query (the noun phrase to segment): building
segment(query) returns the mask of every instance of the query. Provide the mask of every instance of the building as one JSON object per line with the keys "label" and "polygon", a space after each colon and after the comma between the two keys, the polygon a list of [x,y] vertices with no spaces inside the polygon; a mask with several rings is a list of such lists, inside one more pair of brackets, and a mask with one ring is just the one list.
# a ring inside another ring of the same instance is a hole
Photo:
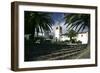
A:
{"label": "building", "polygon": [[62,31],[62,27],[61,26],[57,26],[55,30],[55,38],[56,40],[60,40],[61,38]]}
{"label": "building", "polygon": [[[57,26],[55,32],[54,31],[56,40],[63,41],[70,40],[70,38],[66,35],[68,34],[62,34],[62,27],[61,26]],[[79,32],[76,37],[75,37],[77,41],[81,41],[83,45],[84,44],[87,44],[88,42],[88,32]]]}
{"label": "building", "polygon": [[[46,39],[50,39],[50,35],[54,38],[51,40],[55,42],[56,41],[63,41],[70,40],[70,39],[67,34],[68,33],[63,34],[62,31],[62,27],[61,26],[57,26],[55,29],[54,34],[50,33],[52,32],[46,31],[42,33],[40,32],[38,33],[38,37],[44,37]],[[84,44],[87,44],[88,42],[88,32],[79,32],[76,37],[73,37],[77,40],[75,41],[81,41],[83,45]],[[23,36],[27,39],[25,40],[29,40],[29,38],[31,34],[25,34],[25,36]],[[35,37],[37,37],[37,34],[35,34]]]}
{"label": "building", "polygon": [[88,42],[88,32],[80,32],[82,33],[78,33],[77,37],[77,41],[81,41],[83,45],[84,44],[87,44]]}

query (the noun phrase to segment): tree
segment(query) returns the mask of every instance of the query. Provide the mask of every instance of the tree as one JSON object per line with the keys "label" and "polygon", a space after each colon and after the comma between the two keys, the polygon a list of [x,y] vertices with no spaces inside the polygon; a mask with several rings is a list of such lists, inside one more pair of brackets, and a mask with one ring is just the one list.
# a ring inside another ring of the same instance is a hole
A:
{"label": "tree", "polygon": [[37,33],[37,37],[39,32],[43,33],[45,31],[49,31],[53,28],[51,27],[53,20],[51,18],[50,13],[34,12],[30,11],[25,11],[24,15],[25,17],[25,22],[24,20],[25,24],[25,34],[32,34],[33,39],[35,35],[35,33]]}
{"label": "tree", "polygon": [[90,31],[90,14],[78,14],[72,13],[70,14],[64,14],[65,24],[69,24],[67,26],[68,29],[68,26],[70,30],[75,29],[77,32],[85,30],[86,26],[88,29],[88,44],[90,44],[90,38],[89,40],[90,36],[90,33],[89,35]]}
{"label": "tree", "polygon": [[71,44],[74,40],[75,42],[75,36],[76,38],[77,34],[74,30],[70,30],[68,34],[68,37],[70,38]]}
{"label": "tree", "polygon": [[49,35],[49,38],[52,39],[53,39],[53,35]]}
{"label": "tree", "polygon": [[67,24],[67,28],[70,30],[74,29],[78,31],[79,33],[79,31],[83,31],[86,27],[89,29],[90,29],[90,15],[88,14],[77,14],[73,13],[75,14],[72,13],[70,14],[64,14],[65,24]]}

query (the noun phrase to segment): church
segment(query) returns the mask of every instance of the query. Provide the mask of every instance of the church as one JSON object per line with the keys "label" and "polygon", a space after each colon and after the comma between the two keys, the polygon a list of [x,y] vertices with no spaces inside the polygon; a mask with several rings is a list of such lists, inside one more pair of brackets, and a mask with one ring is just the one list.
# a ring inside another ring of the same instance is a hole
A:
{"label": "church", "polygon": [[[53,36],[57,39],[55,40],[62,41],[70,40],[70,39],[67,34],[62,34],[62,27],[61,26],[57,26],[54,33],[55,35]],[[88,32],[79,32],[76,37],[75,37],[77,41],[81,41],[83,45],[84,44],[87,44],[88,42]]]}
{"label": "church", "polygon": [[[56,30],[52,29],[54,30],[53,33],[54,34],[49,33],[51,32],[46,32],[46,31],[43,33],[39,32],[38,35],[39,36],[45,37],[46,39],[46,40],[59,41],[63,41],[70,40],[70,38],[69,38],[67,33],[63,34],[65,33],[62,33],[62,27],[60,26],[56,26],[55,29]],[[77,40],[75,41],[81,41],[83,45],[84,44],[87,44],[88,42],[88,32],[79,32],[76,37],[73,37]],[[26,34],[24,37],[28,40],[29,40],[29,36],[32,34]],[[53,37],[53,39],[50,39],[49,37],[51,34]],[[35,36],[36,36],[36,35],[35,34]]]}

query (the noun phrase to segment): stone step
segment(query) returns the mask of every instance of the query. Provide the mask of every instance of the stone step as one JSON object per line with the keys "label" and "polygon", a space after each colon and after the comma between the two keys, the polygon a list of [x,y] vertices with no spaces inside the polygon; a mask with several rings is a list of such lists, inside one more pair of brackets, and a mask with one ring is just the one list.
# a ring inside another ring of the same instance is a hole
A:
{"label": "stone step", "polygon": [[37,60],[44,60],[49,59],[54,57],[58,57],[62,55],[66,55],[65,54],[67,55],[68,53],[68,57],[70,53],[70,56],[73,52],[77,52],[81,50],[79,49],[68,49],[70,50],[66,49],[62,49],[64,50],[57,51],[57,52],[46,55],[38,57]]}
{"label": "stone step", "polygon": [[73,55],[77,54],[79,51],[76,51],[71,53],[65,54],[58,56],[51,58],[46,59],[48,60],[54,60],[66,58]]}

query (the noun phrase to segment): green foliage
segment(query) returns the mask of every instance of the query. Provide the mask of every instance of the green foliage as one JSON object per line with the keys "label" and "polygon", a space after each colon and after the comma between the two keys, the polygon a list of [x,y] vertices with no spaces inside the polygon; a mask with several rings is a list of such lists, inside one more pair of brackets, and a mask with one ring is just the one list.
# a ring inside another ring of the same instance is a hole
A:
{"label": "green foliage", "polygon": [[70,30],[68,34],[68,38],[69,37],[71,42],[73,43],[77,40],[74,38],[78,35],[77,34],[74,30]]}
{"label": "green foliage", "polygon": [[72,39],[71,41],[72,43],[76,43],[77,42],[76,39]]}
{"label": "green foliage", "polygon": [[49,38],[52,39],[53,39],[53,35],[49,35]]}
{"label": "green foliage", "polygon": [[37,12],[25,11],[24,15],[25,17],[24,16],[25,20],[24,23],[25,21],[25,34],[32,34],[33,38],[36,32],[37,34],[37,36],[39,32],[43,32],[42,33],[45,31],[51,31],[49,30],[53,28],[51,28],[52,22],[52,20],[50,14],[48,13]]}
{"label": "green foliage", "polygon": [[89,30],[90,26],[90,15],[88,14],[74,14],[76,13],[72,14],[72,13],[68,15],[66,14],[64,14],[65,18],[64,16],[65,22],[65,24],[68,24],[67,27],[69,30],[75,29],[76,30],[79,32],[79,31],[83,31],[87,26]]}
{"label": "green foliage", "polygon": [[77,36],[77,34],[74,30],[70,30],[68,34],[68,36],[71,40],[72,38]]}
{"label": "green foliage", "polygon": [[44,40],[45,42],[45,38],[41,36],[37,37],[34,37],[34,42],[37,43],[35,42],[39,41],[39,43],[43,43]]}
{"label": "green foliage", "polygon": [[75,42],[78,44],[82,44],[82,42],[80,41]]}

